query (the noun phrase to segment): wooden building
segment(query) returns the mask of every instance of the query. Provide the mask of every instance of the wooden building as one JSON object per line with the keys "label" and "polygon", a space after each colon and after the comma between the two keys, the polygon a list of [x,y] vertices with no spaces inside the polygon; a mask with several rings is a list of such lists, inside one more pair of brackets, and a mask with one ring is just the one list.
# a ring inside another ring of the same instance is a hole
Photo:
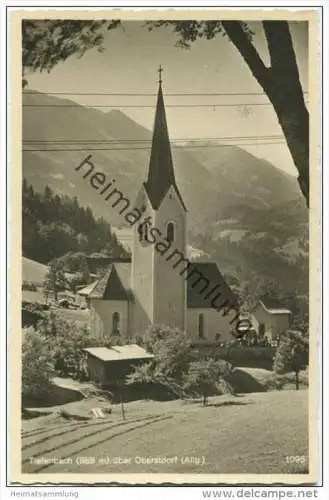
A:
{"label": "wooden building", "polygon": [[83,349],[87,354],[87,366],[90,377],[91,380],[102,387],[117,385],[124,381],[128,374],[132,372],[135,366],[142,364],[153,359],[153,355],[148,353],[145,349],[135,344],[129,344],[131,345],[119,346],[112,346],[111,348],[101,347],[95,347]]}

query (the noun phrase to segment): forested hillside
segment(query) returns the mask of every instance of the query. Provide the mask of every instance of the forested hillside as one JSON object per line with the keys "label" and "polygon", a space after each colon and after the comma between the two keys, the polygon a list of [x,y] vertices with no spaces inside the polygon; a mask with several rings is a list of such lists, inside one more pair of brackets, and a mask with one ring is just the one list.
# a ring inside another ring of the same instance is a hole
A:
{"label": "forested hillside", "polygon": [[60,257],[69,252],[84,252],[88,254],[96,252],[101,252],[107,255],[118,257],[127,254],[112,232],[110,224],[102,218],[96,218],[90,208],[81,206],[76,197],[72,198],[68,196],[55,194],[47,185],[42,194],[38,193],[24,178],[22,197],[22,244],[23,256],[41,263],[47,263],[56,258]]}

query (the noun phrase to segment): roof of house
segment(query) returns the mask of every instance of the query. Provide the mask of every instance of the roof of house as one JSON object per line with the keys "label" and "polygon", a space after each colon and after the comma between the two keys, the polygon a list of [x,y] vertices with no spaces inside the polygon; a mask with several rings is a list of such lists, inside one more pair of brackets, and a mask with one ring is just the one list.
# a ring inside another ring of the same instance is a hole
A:
{"label": "roof of house", "polygon": [[94,298],[106,300],[129,300],[132,296],[130,285],[130,275],[131,263],[116,262],[111,264],[103,277],[99,279],[89,294],[89,298]]}
{"label": "roof of house", "polygon": [[[221,294],[215,301],[215,307],[228,301],[231,307],[238,307],[237,297],[233,293],[225,281],[216,263],[212,262],[199,262],[197,263],[193,263],[189,270],[187,282],[187,308],[213,308],[212,303],[217,294]],[[212,289],[214,293],[210,293]]]}
{"label": "roof of house", "polygon": [[113,346],[110,348],[102,347],[98,347],[86,348],[83,350],[100,360],[105,361],[118,361],[123,360],[146,359],[152,359],[154,356],[150,354],[143,348],[135,344],[129,344],[131,345],[119,346]]}
{"label": "roof of house", "polygon": [[282,303],[276,299],[274,298],[264,297],[259,300],[259,302],[269,313],[274,314],[291,314],[291,311],[288,309],[283,307]]}
{"label": "roof of house", "polygon": [[158,94],[155,117],[153,130],[153,134],[149,168],[147,180],[144,184],[146,191],[153,208],[157,210],[171,186],[173,186],[185,210],[186,209],[176,183],[168,131],[167,124],[166,115],[161,84],[160,82]]}
{"label": "roof of house", "polygon": [[263,303],[266,308],[271,309],[279,309],[283,307],[282,301],[274,297],[270,297],[266,295],[264,295],[260,297],[260,301]]}
{"label": "roof of house", "polygon": [[85,287],[81,288],[83,289],[78,290],[77,294],[83,296],[89,296],[89,295],[94,288],[98,282],[98,280],[91,283]]}

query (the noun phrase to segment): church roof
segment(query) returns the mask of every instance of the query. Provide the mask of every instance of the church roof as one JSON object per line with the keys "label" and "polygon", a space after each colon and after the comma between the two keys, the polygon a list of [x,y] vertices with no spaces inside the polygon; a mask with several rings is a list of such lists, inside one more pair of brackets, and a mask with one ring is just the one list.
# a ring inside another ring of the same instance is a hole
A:
{"label": "church roof", "polygon": [[[193,263],[189,270],[190,279],[186,279],[187,283],[187,308],[213,308],[211,303],[218,293],[223,294],[215,301],[216,305],[219,305],[227,300],[229,301],[231,307],[238,306],[237,299],[227,284],[216,263],[212,262],[201,262],[197,263]],[[207,282],[202,280],[202,277],[209,281],[207,288],[203,293],[203,287]],[[205,298],[212,288],[214,288],[217,287],[208,299]],[[200,276],[199,284],[196,282]],[[192,270],[196,270],[193,276]]]}
{"label": "church roof", "polygon": [[131,264],[129,263],[117,262],[111,264],[102,278],[97,283],[90,292],[89,297],[106,300],[127,300],[131,297],[130,280],[130,272]]}
{"label": "church roof", "polygon": [[150,201],[154,209],[158,209],[161,203],[171,186],[173,186],[185,210],[186,209],[176,183],[173,164],[171,149],[168,131],[162,88],[160,82],[159,87],[153,131],[152,146],[150,158],[149,168],[147,181],[144,185]]}

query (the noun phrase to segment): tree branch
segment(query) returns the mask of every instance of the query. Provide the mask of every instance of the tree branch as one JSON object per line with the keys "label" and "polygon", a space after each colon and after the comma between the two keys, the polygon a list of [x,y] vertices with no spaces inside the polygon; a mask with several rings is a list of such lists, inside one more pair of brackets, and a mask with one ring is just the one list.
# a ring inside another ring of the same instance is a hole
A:
{"label": "tree branch", "polygon": [[295,96],[299,97],[304,105],[303,90],[300,81],[297,63],[289,26],[287,21],[263,21],[263,26],[267,42],[271,63],[271,68],[274,74],[282,81],[282,74],[286,74],[290,77],[285,79],[285,90],[286,94],[290,90]]}
{"label": "tree branch", "polygon": [[247,64],[258,82],[266,93],[268,90],[268,75],[269,69],[265,65],[247,34],[243,29],[239,21],[222,21],[222,25],[229,38],[236,47]]}

